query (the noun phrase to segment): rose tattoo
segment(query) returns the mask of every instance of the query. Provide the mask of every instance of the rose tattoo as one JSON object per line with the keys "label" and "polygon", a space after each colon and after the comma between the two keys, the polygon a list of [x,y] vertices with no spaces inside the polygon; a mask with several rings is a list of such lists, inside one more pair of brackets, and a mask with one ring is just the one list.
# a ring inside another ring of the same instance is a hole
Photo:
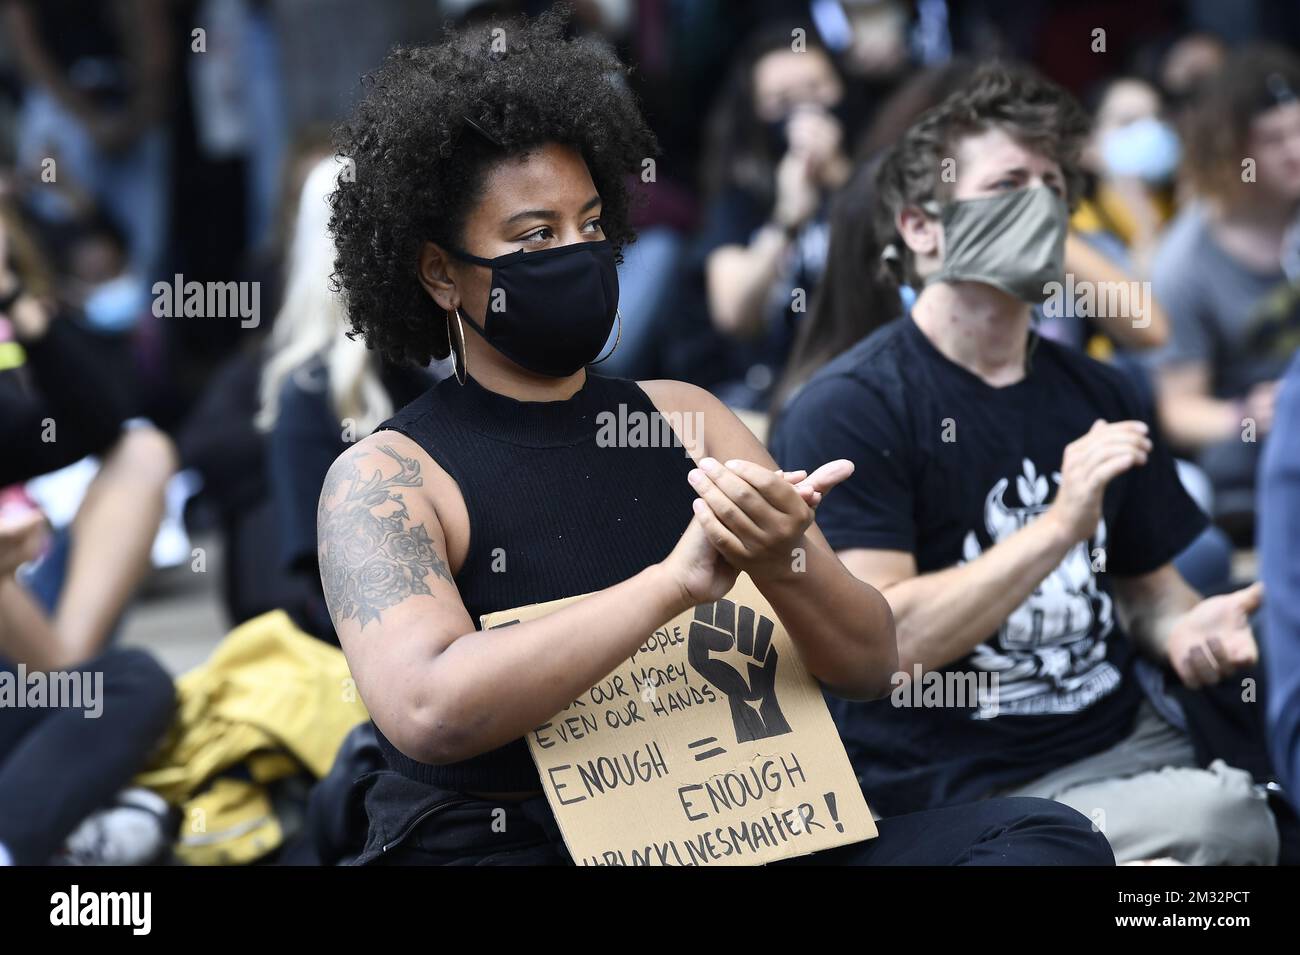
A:
{"label": "rose tattoo", "polygon": [[422,486],[419,461],[401,455],[389,445],[378,449],[398,464],[399,473],[385,478],[379,468],[364,480],[356,462],[350,458],[337,461],[326,479],[321,496],[318,517],[319,562],[325,597],[336,621],[355,617],[362,625],[380,618],[380,612],[415,594],[431,594],[426,581],[430,573],[445,580],[452,580],[446,562],[439,556],[425,526],[413,523],[402,495],[393,489]]}

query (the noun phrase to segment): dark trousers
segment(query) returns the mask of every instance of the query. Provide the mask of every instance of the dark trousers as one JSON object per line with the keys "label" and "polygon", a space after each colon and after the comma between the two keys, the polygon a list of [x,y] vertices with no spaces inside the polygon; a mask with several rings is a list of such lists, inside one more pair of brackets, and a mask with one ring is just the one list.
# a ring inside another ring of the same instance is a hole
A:
{"label": "dark trousers", "polygon": [[[1063,804],[1039,798],[1009,797],[891,817],[877,822],[878,838],[787,860],[777,865],[881,865],[936,866],[963,865],[1114,865],[1114,856],[1104,836],[1082,814]],[[413,781],[388,770],[366,778],[365,804],[370,824],[369,841],[357,864],[418,865],[541,865],[572,864],[544,797],[513,804],[491,803]]]}
{"label": "dark trousers", "polygon": [[[152,656],[138,649],[112,650],[76,669],[90,680],[102,673],[102,692],[98,701],[100,716],[86,719],[84,708],[0,707],[0,840],[17,864],[41,865],[48,861],[72,830],[91,812],[106,805],[141,770],[170,723],[175,704],[175,688],[171,678]],[[0,660],[0,670],[17,675],[16,666]]]}
{"label": "dark trousers", "polygon": [[1115,860],[1107,840],[1082,813],[1060,803],[1038,798],[1008,797],[890,817],[877,822],[878,838],[864,842],[831,849],[776,864],[782,865],[977,866],[1113,865]]}

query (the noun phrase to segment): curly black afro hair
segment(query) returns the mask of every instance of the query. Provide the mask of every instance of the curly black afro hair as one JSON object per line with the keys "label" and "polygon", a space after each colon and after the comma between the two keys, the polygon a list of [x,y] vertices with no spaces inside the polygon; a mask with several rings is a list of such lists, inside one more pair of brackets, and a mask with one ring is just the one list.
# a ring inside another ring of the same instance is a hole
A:
{"label": "curly black afro hair", "polygon": [[593,39],[565,39],[568,10],[559,7],[536,18],[481,24],[452,32],[438,45],[393,50],[378,71],[363,78],[365,94],[351,118],[337,129],[338,154],[351,162],[332,196],[331,230],[336,246],[334,286],[344,296],[351,329],[391,362],[425,365],[448,354],[446,316],[418,282],[418,252],[427,240],[461,246],[465,220],[480,196],[486,174],[494,164],[551,142],[579,149],[602,199],[601,227],[617,253],[634,238],[629,222],[629,175],[658,149],[628,86],[625,68],[607,46]]}

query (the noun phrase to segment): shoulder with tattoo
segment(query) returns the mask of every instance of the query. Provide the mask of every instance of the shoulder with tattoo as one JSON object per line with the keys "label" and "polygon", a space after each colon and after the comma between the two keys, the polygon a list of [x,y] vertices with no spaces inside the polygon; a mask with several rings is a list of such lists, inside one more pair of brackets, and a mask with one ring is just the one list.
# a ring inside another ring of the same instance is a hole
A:
{"label": "shoulder with tattoo", "polygon": [[437,551],[428,525],[412,517],[411,504],[426,482],[420,461],[410,454],[409,441],[394,433],[379,432],[349,449],[334,462],[325,479],[318,505],[318,558],[325,598],[336,626],[352,618],[363,628],[371,621],[381,621],[383,611],[414,595],[431,595],[430,581],[437,578],[452,581],[445,557]]}

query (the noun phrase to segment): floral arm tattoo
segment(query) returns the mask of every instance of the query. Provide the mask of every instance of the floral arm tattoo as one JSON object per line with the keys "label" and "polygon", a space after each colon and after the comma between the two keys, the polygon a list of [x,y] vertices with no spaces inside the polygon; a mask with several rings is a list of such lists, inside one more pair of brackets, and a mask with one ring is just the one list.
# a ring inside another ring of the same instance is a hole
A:
{"label": "floral arm tattoo", "polygon": [[448,566],[436,551],[425,525],[413,522],[399,489],[423,486],[419,463],[386,445],[377,449],[400,465],[398,473],[386,478],[379,466],[366,478],[354,458],[344,458],[335,463],[325,479],[318,510],[318,546],[320,571],[325,597],[336,625],[349,618],[356,618],[362,627],[413,594],[432,594],[426,582],[430,573],[451,582]]}

